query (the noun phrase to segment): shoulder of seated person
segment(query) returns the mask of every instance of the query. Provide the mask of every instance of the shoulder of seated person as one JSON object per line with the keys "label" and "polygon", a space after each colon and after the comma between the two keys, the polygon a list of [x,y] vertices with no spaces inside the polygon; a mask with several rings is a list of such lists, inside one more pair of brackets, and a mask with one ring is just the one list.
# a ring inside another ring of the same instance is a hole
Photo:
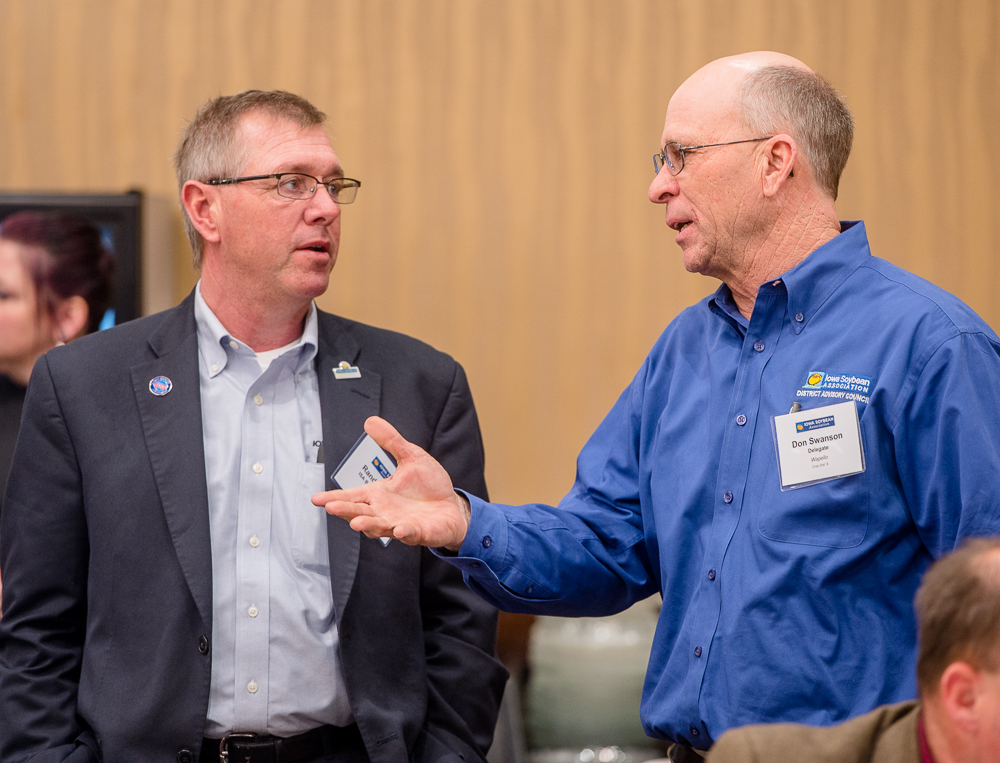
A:
{"label": "shoulder of seated person", "polygon": [[720,737],[708,755],[708,763],[741,763],[755,761],[771,763],[790,763],[807,760],[817,763],[909,763],[920,759],[916,728],[919,706],[917,702],[909,701],[880,707],[864,715],[830,727],[820,727],[786,723],[754,725],[729,730]]}

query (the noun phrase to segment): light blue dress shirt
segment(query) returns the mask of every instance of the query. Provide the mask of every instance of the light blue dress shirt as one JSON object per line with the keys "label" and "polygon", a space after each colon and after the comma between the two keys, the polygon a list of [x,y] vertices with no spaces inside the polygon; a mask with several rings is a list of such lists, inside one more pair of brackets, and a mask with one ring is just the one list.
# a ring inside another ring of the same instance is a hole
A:
{"label": "light blue dress shirt", "polygon": [[330,580],[326,514],[309,499],[324,488],[324,465],[316,460],[322,437],[321,408],[314,362],[318,348],[316,305],[310,307],[301,339],[278,351],[258,354],[232,337],[203,300],[199,284],[196,295],[201,399],[210,517],[213,584],[213,643],[210,697],[205,735],[218,738],[233,731],[267,733],[288,737],[325,724],[348,725],[353,721],[339,664],[338,643]]}
{"label": "light blue dress shirt", "polygon": [[[567,615],[605,615],[660,590],[663,601],[643,692],[641,715],[647,733],[705,749],[730,726],[783,721],[825,726],[916,695],[914,593],[928,565],[968,536],[1000,535],[1000,339],[972,310],[944,290],[871,255],[863,223],[843,223],[842,233],[786,273],[760,287],[750,320],[741,315],[726,285],[671,321],[640,370],[579,455],[576,484],[558,506],[496,506],[471,497],[472,521],[459,557],[448,560],[465,571],[471,586],[492,604],[511,611]],[[806,410],[853,400],[857,405],[867,469],[862,473],[790,491],[781,491],[771,420],[798,402]]]}

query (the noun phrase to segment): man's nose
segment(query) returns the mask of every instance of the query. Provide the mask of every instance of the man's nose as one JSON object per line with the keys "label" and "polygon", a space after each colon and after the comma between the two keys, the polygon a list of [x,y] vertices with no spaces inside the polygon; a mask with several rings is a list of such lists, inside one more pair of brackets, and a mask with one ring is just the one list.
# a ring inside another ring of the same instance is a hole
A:
{"label": "man's nose", "polygon": [[309,223],[328,225],[340,216],[340,205],[333,200],[326,186],[318,186],[312,196],[307,202],[306,218]]}
{"label": "man's nose", "polygon": [[670,174],[664,167],[653,179],[649,187],[648,193],[648,197],[651,202],[660,204],[665,203],[671,197],[676,196],[678,191],[676,177]]}

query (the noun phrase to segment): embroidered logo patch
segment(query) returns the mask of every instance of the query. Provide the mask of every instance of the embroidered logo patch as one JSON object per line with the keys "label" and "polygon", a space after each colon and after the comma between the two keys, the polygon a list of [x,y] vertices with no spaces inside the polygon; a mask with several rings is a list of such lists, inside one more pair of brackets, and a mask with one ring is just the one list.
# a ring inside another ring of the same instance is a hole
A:
{"label": "embroidered logo patch", "polygon": [[871,377],[848,373],[835,373],[820,371],[810,371],[803,385],[796,393],[796,397],[816,397],[837,399],[847,401],[852,400],[867,404],[869,400],[873,381]]}

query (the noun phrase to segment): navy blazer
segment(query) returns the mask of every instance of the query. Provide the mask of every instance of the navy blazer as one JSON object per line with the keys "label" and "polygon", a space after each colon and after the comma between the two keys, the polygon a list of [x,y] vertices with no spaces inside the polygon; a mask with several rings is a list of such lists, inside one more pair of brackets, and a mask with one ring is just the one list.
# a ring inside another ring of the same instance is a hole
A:
{"label": "navy blazer", "polygon": [[[198,758],[209,700],[212,621],[211,549],[193,294],[176,308],[80,339],[42,356],[33,372],[0,524],[0,567],[3,573],[3,617],[0,621],[0,761],[168,761]],[[340,660],[351,706],[371,761],[479,760],[489,747],[506,674],[494,655],[497,614],[464,586],[460,573],[422,548],[368,539],[338,518],[328,517],[331,583],[340,639]],[[445,465],[456,485],[485,498],[484,455],[476,414],[463,370],[453,359],[414,339],[320,312],[317,356],[325,461],[332,471],[363,431],[364,419],[378,413]],[[342,360],[361,368],[361,378],[335,381],[332,370]],[[170,378],[174,388],[162,398],[150,394],[149,381],[157,375]]]}

